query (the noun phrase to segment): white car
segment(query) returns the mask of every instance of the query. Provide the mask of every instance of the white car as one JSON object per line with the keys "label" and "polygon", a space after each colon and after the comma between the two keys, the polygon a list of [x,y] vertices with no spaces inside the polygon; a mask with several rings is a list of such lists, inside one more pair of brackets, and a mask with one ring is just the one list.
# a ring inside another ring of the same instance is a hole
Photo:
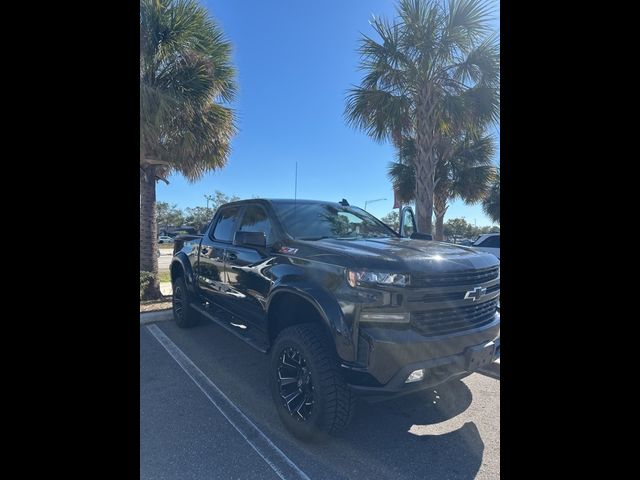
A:
{"label": "white car", "polygon": [[473,248],[490,253],[494,255],[500,260],[500,233],[494,233],[492,234],[485,234],[481,235],[475,240],[471,246]]}
{"label": "white car", "polygon": [[158,242],[159,244],[168,243],[173,243],[174,241],[175,240],[171,237],[167,236],[159,236],[158,238]]}

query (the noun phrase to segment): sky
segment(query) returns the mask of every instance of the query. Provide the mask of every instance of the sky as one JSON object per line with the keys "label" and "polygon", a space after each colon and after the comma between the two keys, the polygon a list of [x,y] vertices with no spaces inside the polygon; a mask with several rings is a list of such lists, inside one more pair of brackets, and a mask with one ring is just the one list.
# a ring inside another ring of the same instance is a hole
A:
{"label": "sky", "polygon": [[[231,107],[236,111],[238,131],[232,142],[231,154],[224,168],[208,174],[193,184],[178,175],[169,176],[169,186],[161,182],[157,183],[157,199],[183,208],[207,205],[205,195],[217,191],[241,197],[294,198],[296,161],[298,170],[297,198],[336,201],[346,198],[350,204],[365,207],[365,201],[384,199],[367,205],[367,210],[377,217],[385,216],[393,207],[393,190],[387,175],[388,163],[394,159],[394,148],[389,144],[376,143],[364,133],[348,126],[344,120],[345,97],[348,89],[359,83],[363,73],[358,70],[359,57],[356,51],[362,33],[376,37],[369,22],[372,15],[394,17],[394,0],[208,0],[203,2],[233,45],[233,61],[237,69],[238,94]],[[469,206],[457,200],[451,203],[444,220],[463,217],[469,222],[482,226],[493,224],[483,213],[479,204]],[[496,132],[497,150],[495,162],[499,161],[499,138]],[[500,4],[496,1],[496,16]],[[499,17],[494,28],[499,29]]]}

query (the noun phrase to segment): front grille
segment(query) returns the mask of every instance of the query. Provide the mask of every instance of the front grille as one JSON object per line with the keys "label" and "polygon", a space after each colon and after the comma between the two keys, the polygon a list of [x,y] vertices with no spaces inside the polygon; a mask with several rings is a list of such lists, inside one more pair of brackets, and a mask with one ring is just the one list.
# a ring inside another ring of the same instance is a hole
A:
{"label": "front grille", "polygon": [[499,266],[484,269],[468,270],[456,272],[432,273],[411,273],[410,287],[422,288],[429,287],[442,287],[464,285],[476,285],[493,280],[499,276]]}
{"label": "front grille", "polygon": [[[457,301],[464,300],[466,289],[457,290],[457,291],[442,293],[439,292],[435,293],[426,293],[423,295],[416,295],[412,297],[408,297],[407,301],[411,303],[423,303],[438,302]],[[486,295],[487,295],[500,291],[500,283],[487,287]],[[466,287],[470,289],[472,287]]]}
{"label": "front grille", "polygon": [[424,335],[431,336],[449,334],[483,326],[492,322],[497,309],[498,300],[494,299],[480,304],[454,308],[442,309],[411,313],[411,325],[413,329]]}

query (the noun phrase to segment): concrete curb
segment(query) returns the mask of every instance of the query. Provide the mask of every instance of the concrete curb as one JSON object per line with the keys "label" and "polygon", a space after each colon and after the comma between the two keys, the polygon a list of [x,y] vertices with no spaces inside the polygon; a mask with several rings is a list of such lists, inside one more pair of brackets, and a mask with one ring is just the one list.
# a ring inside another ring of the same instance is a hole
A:
{"label": "concrete curb", "polygon": [[140,325],[164,321],[173,320],[173,312],[170,308],[166,310],[163,310],[151,312],[144,312],[140,313]]}

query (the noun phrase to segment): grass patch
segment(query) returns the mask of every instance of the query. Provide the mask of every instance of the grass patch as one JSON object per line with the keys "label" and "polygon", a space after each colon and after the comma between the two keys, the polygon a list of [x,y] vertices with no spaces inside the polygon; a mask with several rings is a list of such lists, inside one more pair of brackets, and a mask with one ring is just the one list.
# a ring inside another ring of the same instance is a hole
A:
{"label": "grass patch", "polygon": [[159,244],[158,247],[160,249],[170,249],[172,250],[174,245],[171,243],[162,243],[164,244]]}
{"label": "grass patch", "polygon": [[168,271],[160,271],[158,277],[159,275],[159,282],[163,283],[166,282],[170,282],[171,280],[170,272]]}

